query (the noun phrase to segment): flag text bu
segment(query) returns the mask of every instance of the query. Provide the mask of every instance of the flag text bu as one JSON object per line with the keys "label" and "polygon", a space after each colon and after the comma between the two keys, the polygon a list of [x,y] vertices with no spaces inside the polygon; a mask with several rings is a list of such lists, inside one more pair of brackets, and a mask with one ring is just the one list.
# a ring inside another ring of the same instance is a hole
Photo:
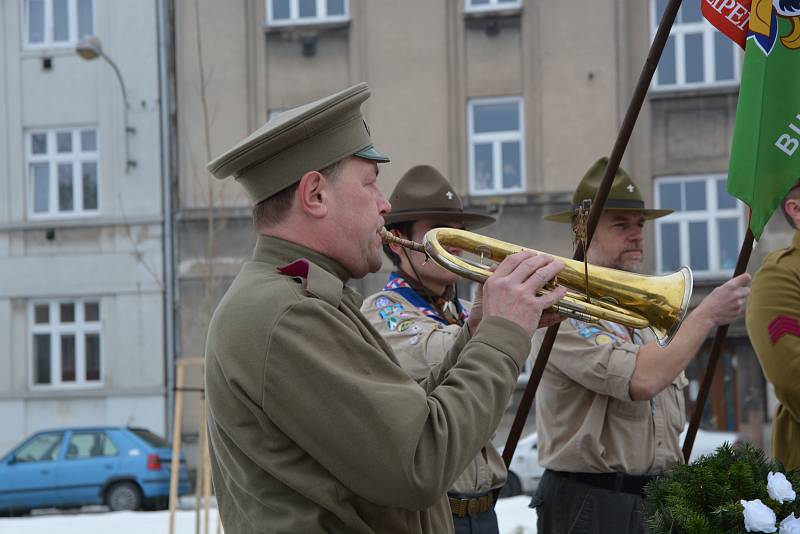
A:
{"label": "flag text bu", "polygon": [[[798,137],[793,137],[787,133],[783,133],[776,142],[775,145],[790,157],[794,155],[795,152],[800,144]],[[789,122],[788,128],[798,136],[800,136],[800,129],[796,124]],[[800,114],[797,114],[795,118],[800,124]]]}

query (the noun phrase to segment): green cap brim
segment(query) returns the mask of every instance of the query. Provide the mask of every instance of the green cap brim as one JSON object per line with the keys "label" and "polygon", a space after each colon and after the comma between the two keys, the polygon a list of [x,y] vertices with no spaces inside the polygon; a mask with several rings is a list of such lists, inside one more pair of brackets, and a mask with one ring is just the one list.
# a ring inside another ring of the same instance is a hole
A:
{"label": "green cap brim", "polygon": [[[622,211],[633,211],[642,213],[646,220],[650,220],[666,216],[674,212],[674,210],[668,209],[637,209],[615,208],[609,208],[609,210]],[[545,216],[544,220],[563,223],[571,223],[574,211],[565,211]]]}
{"label": "green cap brim", "polygon": [[391,160],[386,156],[380,152],[372,145],[367,147],[353,154],[353,155],[361,158],[370,160],[382,163],[386,163]]}

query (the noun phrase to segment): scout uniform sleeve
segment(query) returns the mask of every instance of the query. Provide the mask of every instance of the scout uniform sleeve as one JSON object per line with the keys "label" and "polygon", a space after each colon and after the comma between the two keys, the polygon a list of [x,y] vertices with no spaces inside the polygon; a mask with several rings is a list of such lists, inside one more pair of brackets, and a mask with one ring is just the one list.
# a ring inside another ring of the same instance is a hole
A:
{"label": "scout uniform sleeve", "polygon": [[549,363],[572,380],[587,389],[599,394],[611,396],[624,401],[630,401],[629,384],[635,367],[636,357],[639,347],[632,343],[623,341],[599,326],[583,323],[572,318],[562,324],[553,348]]}
{"label": "scout uniform sleeve", "polygon": [[516,324],[498,317],[486,318],[465,348],[457,362],[435,389],[427,393],[384,353],[368,343],[336,309],[319,301],[306,300],[290,307],[274,328],[267,350],[262,408],[280,429],[349,489],[377,504],[415,509],[427,508],[441,497],[489,438],[500,420],[530,346],[528,335]]}
{"label": "scout uniform sleeve", "polygon": [[800,261],[797,251],[791,255],[776,253],[766,259],[753,281],[751,294],[748,300],[746,319],[748,333],[763,368],[765,376],[775,386],[776,396],[796,421],[800,421],[800,345]]}

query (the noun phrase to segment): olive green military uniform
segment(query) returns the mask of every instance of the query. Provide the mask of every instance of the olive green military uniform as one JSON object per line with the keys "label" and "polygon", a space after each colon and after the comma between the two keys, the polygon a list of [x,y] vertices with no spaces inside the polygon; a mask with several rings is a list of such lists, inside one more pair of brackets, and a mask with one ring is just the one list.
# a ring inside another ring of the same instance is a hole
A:
{"label": "olive green military uniform", "polygon": [[[213,481],[223,526],[228,534],[273,533],[445,533],[453,529],[446,491],[489,437],[500,420],[531,344],[526,331],[514,323],[498,317],[486,318],[470,340],[467,331],[458,336],[441,366],[419,385],[403,371],[391,349],[358,310],[362,299],[344,284],[351,276],[339,263],[315,251],[279,238],[259,235],[252,260],[246,262],[214,312],[208,331],[205,372],[207,412]],[[305,172],[322,169],[349,156],[378,161],[389,160],[374,148],[359,107],[370,94],[366,83],[283,113],[207,166],[218,179],[233,175],[256,204],[299,181]]]}
{"label": "olive green military uniform", "polygon": [[746,316],[747,330],[766,377],[774,386],[779,404],[773,421],[772,440],[772,455],[783,463],[787,469],[800,468],[800,231],[796,231],[791,247],[771,252],[764,260],[752,283],[752,291],[748,301]]}
{"label": "olive green military uniform", "polygon": [[[640,346],[657,340],[650,330],[634,330],[606,321],[591,325],[570,318],[561,325],[536,395],[536,424],[538,435],[539,463],[547,469],[530,506],[537,508],[539,532],[552,533],[644,533],[644,524],[640,513],[643,487],[652,475],[660,473],[673,463],[683,461],[678,437],[685,423],[684,389],[689,382],[681,372],[669,386],[648,401],[632,401],[629,388]],[[620,167],[613,181],[605,208],[642,213],[646,220],[668,215],[672,211],[646,209],[641,193],[627,173]],[[608,160],[602,157],[587,172],[574,192],[572,210],[544,217],[555,222],[571,222],[584,199],[592,199],[601,182]],[[537,355],[544,334],[534,335],[533,355]]]}
{"label": "olive green military uniform", "polygon": [[[217,308],[210,327],[206,358],[206,380],[214,483],[225,528],[228,533],[285,532],[443,533],[453,529],[446,491],[490,437],[502,415],[530,346],[526,333],[514,323],[494,316],[484,320],[472,340],[464,329],[440,368],[419,387],[401,368],[391,349],[359,311],[361,298],[343,284],[349,276],[340,265],[306,248],[260,235],[252,261],[246,263]],[[301,258],[308,260],[292,277],[276,270]]]}

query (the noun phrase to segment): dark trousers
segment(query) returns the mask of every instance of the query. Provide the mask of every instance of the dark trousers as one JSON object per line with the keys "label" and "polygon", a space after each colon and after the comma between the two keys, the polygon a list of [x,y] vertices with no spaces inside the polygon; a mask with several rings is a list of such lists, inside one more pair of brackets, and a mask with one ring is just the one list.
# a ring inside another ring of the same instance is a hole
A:
{"label": "dark trousers", "polygon": [[648,532],[645,528],[640,511],[642,504],[642,496],[598,487],[556,475],[549,471],[545,471],[530,506],[537,511],[537,534],[644,534]]}
{"label": "dark trousers", "polygon": [[493,508],[475,517],[461,517],[453,516],[454,530],[455,534],[499,534],[499,529],[496,514]]}

